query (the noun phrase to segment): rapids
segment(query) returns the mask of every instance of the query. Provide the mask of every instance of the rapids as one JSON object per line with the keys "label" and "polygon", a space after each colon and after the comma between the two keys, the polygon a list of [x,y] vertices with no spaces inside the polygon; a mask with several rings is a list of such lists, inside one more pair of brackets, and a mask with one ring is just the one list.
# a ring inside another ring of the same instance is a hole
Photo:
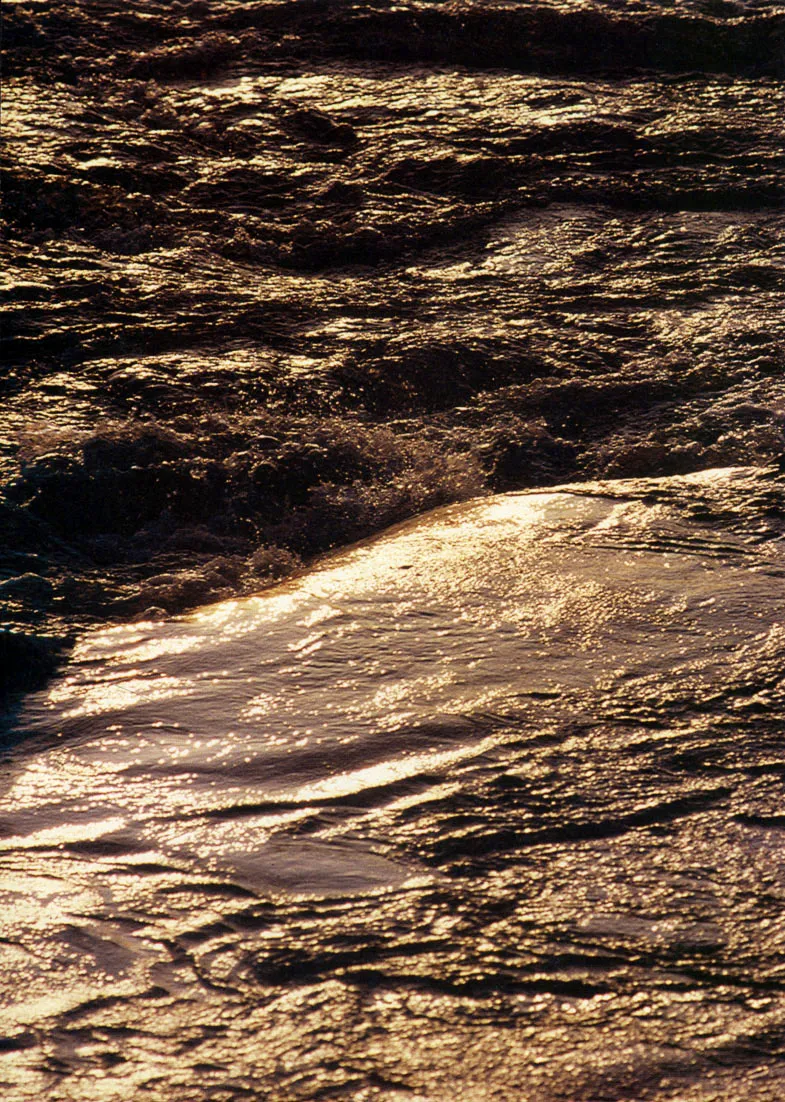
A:
{"label": "rapids", "polygon": [[0,1091],[5,1102],[327,1102],[779,1102],[785,1095],[783,765],[785,374],[785,3],[762,0],[5,0],[3,7],[3,367],[0,377]]}
{"label": "rapids", "polygon": [[0,377],[0,679],[0,695],[42,683],[56,647],[96,624],[173,613],[257,589],[320,555],[438,505],[496,492],[602,478],[673,475],[725,466],[776,462],[785,449],[783,370],[785,261],[783,44],[785,5],[746,0],[650,0],[532,3],[314,0],[115,5],[97,0],[7,0],[4,22],[4,372]]}
{"label": "rapids", "polygon": [[785,1035],[781,735],[776,718],[785,703],[785,601],[781,479],[747,467],[665,479],[594,483],[490,497],[437,510],[335,556],[257,596],[212,605],[180,618],[110,628],[86,636],[51,687],[27,698],[17,724],[25,739],[2,762],[2,955],[5,1077],[17,1098],[428,1098],[452,1098],[456,1074],[471,1098],[773,1098],[782,1090],[781,1045]]}

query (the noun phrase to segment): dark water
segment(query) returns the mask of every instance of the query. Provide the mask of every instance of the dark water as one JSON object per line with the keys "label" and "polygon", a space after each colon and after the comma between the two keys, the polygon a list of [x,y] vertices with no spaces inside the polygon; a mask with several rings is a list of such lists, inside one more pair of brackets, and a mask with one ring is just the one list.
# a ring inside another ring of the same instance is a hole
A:
{"label": "dark water", "polygon": [[[454,1099],[521,1099],[779,1100],[784,1092],[782,550],[785,435],[785,6],[765,0],[526,2],[9,2],[3,6],[4,352],[0,402],[0,690],[16,714],[2,781],[2,992],[6,1096],[15,1099]],[[488,503],[422,522],[412,563],[407,531],[300,578],[301,566],[434,507],[485,496]],[[21,704],[18,690],[41,688],[74,639],[93,628],[57,681]],[[220,604],[173,622],[168,615],[248,595],[295,573],[259,603]],[[569,484],[527,527],[536,497],[490,496]],[[391,561],[410,588],[384,588]]]}

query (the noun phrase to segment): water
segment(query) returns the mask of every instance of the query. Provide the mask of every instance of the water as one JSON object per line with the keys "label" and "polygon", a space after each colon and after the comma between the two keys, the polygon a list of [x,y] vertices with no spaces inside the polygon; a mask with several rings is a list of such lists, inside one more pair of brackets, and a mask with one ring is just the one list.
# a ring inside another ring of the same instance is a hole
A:
{"label": "water", "polygon": [[[774,4],[492,5],[264,4],[187,7],[9,4],[5,79],[7,360],[0,424],[6,623],[17,634],[67,639],[91,624],[183,609],[258,587],[322,553],[439,504],[483,493],[589,478],[671,474],[778,458],[783,451],[783,283],[782,6]],[[24,680],[18,643],[7,640],[9,689]]]}
{"label": "water", "polygon": [[[27,700],[17,726],[27,736],[3,764],[2,881],[9,1074],[23,1096],[94,1097],[96,1074],[110,1099],[133,1087],[163,1098],[319,1095],[326,1088],[388,1098],[385,1068],[403,1084],[426,1084],[425,1097],[445,1098],[457,1073],[481,1098],[520,1088],[628,1098],[629,1085],[667,1099],[724,1076],[729,1098],[775,1097],[783,1085],[778,1055],[783,1026],[782,708],[785,703],[785,600],[781,489],[772,473],[738,468],[678,478],[584,484],[565,491],[501,495],[437,510],[258,596],[216,604],[179,619],[129,625],[86,636],[59,680]],[[422,1040],[443,1036],[451,1045],[422,1054]],[[471,1046],[457,1066],[452,1045]]]}
{"label": "water", "polygon": [[6,704],[0,878],[4,1091],[12,1099],[454,1098],[777,1100],[782,1096],[782,796],[783,116],[783,5],[768,2],[446,3],[28,3],[5,5],[5,369],[0,407],[0,685]]}

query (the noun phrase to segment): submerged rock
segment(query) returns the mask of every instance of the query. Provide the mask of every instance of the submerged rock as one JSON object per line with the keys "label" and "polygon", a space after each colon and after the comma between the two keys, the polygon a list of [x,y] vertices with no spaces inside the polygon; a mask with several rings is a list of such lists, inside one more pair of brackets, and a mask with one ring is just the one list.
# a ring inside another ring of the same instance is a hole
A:
{"label": "submerged rock", "polygon": [[[67,641],[63,638],[27,633],[0,628],[0,708],[6,705],[14,695],[40,687],[50,678],[61,660]],[[24,575],[22,579],[14,579],[15,582],[30,579],[37,585],[47,586],[46,580],[33,575]],[[0,587],[0,599],[7,600],[9,596],[8,589],[10,583],[6,583],[4,587]],[[50,586],[44,594],[48,600],[51,590]]]}

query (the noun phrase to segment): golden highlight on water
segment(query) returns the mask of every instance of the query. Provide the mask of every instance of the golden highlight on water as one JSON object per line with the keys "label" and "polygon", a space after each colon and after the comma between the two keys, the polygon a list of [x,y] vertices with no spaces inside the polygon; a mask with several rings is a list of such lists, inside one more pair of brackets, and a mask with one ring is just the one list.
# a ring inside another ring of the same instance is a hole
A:
{"label": "golden highlight on water", "polygon": [[785,156],[783,152],[785,6],[771,0],[269,0],[116,4],[93,0],[6,0],[3,31],[4,345],[0,393],[0,1095],[12,1102],[779,1102],[785,1095],[785,494]]}

